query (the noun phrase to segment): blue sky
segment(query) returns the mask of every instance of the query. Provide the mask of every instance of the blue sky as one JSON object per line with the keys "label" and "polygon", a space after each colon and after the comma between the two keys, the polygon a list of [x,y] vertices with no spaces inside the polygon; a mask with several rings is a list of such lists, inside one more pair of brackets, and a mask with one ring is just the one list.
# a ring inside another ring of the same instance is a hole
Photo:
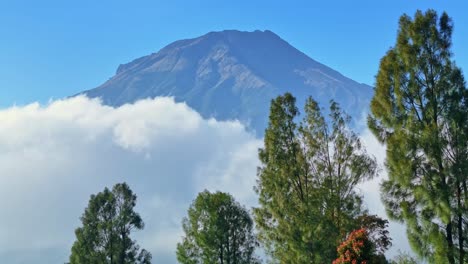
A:
{"label": "blue sky", "polygon": [[[395,41],[399,17],[404,13],[412,15],[418,9],[425,10],[429,8],[447,12],[454,20],[453,50],[457,64],[468,72],[468,5],[460,1],[413,0],[373,1],[354,0],[329,1],[219,1],[122,1],[116,0],[46,1],[0,0],[0,121],[0,152],[5,154],[0,159],[0,202],[0,210],[9,216],[0,221],[0,259],[13,263],[64,263],[74,238],[73,231],[89,196],[118,181],[129,181],[139,196],[139,205],[147,227],[137,238],[162,263],[175,263],[174,248],[180,237],[180,222],[195,194],[205,188],[231,192],[242,204],[253,205],[258,200],[251,187],[255,184],[255,172],[258,165],[257,150],[262,144],[261,140],[246,132],[240,123],[204,120],[194,110],[165,98],[141,102],[125,108],[112,109],[81,97],[52,103],[46,106],[30,105],[26,107],[5,108],[14,104],[22,105],[36,101],[43,102],[68,96],[100,85],[113,75],[118,65],[157,51],[175,40],[200,36],[208,32],[227,29],[252,30],[271,30],[314,59],[335,69],[354,80],[372,85],[380,59]],[[374,181],[363,187],[371,212],[385,214],[379,200],[378,181]],[[369,151],[383,163],[386,150],[369,134],[364,134],[363,141]],[[390,226],[395,246],[393,250],[408,249],[403,229]],[[31,224],[31,220],[41,219],[41,228]]]}
{"label": "blue sky", "polygon": [[35,101],[45,102],[52,98],[60,98],[98,86],[113,75],[118,65],[156,51],[175,40],[199,36],[210,31],[229,29],[249,30],[270,29],[311,57],[339,71],[354,80],[372,85],[379,60],[395,41],[398,17],[403,13],[414,14],[415,10],[431,8],[441,11],[445,10],[455,21],[455,30],[453,38],[455,58],[459,66],[466,70],[468,66],[468,29],[467,4],[462,1],[411,0],[379,1],[348,0],[338,1],[177,1],[103,1],[12,1],[0,0],[0,106],[20,105]]}

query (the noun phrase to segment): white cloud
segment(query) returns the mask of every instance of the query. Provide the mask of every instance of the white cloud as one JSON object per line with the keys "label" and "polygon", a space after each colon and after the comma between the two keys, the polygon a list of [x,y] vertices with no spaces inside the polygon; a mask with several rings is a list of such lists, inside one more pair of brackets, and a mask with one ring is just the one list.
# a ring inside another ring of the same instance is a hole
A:
{"label": "white cloud", "polygon": [[[372,134],[370,130],[366,128],[361,134],[361,140],[365,147],[368,153],[376,157],[380,170],[379,177],[367,182],[360,184],[359,188],[364,197],[365,202],[369,210],[372,214],[376,214],[385,219],[388,219],[383,205],[380,198],[380,183],[388,177],[384,165],[386,154],[386,149]],[[390,221],[389,226],[390,237],[393,239],[393,245],[387,253],[387,255],[391,258],[397,255],[399,251],[404,252],[411,252],[410,246],[406,236],[405,226],[395,221]]]}
{"label": "white cloud", "polygon": [[138,196],[138,209],[146,224],[145,230],[137,233],[136,237],[142,246],[153,252],[155,260],[161,263],[175,263],[175,245],[181,235],[180,222],[196,193],[206,188],[232,192],[242,203],[251,203],[256,199],[252,190],[258,164],[256,150],[262,142],[246,131],[238,122],[219,122],[215,120],[205,120],[197,113],[184,104],[176,103],[170,98],[158,98],[116,108],[104,106],[98,101],[80,97],[70,99],[56,101],[44,106],[33,104],[22,107],[13,107],[0,111],[0,211],[2,215],[0,229],[0,259],[9,263],[60,263],[67,260],[70,247],[74,239],[74,229],[80,225],[79,219],[88,201],[90,195],[118,182],[127,181]]}
{"label": "white cloud", "polygon": [[[146,223],[145,230],[138,232],[135,237],[143,247],[151,251],[157,263],[175,263],[175,247],[182,234],[180,224],[188,207],[198,192],[205,189],[231,192],[237,200],[249,207],[256,203],[256,196],[253,190],[258,162],[257,151],[263,142],[246,131],[239,122],[219,122],[213,119],[205,120],[198,113],[181,103],[176,103],[170,98],[157,98],[115,108],[102,105],[99,101],[81,97],[55,101],[43,106],[36,104],[0,110],[0,253],[0,259],[6,263],[62,263],[68,259],[69,250],[74,240],[74,229],[80,225],[79,218],[87,204],[90,195],[125,180],[138,196],[137,208]],[[379,198],[379,178],[360,186],[371,212],[386,216]],[[369,152],[378,157],[381,165],[386,151],[369,132],[364,132],[362,139]],[[400,225],[391,224],[391,232],[395,246],[392,253],[399,249],[408,250],[404,229]]]}

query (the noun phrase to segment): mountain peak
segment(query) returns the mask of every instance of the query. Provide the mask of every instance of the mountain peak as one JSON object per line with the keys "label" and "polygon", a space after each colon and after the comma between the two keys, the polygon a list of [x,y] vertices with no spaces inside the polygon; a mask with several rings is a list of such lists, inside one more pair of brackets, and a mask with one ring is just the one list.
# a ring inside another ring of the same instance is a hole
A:
{"label": "mountain peak", "polygon": [[252,32],[233,30],[224,31],[210,32],[200,37],[173,42],[156,53],[139,58],[129,63],[120,65],[115,76],[101,86],[83,93],[91,97],[101,97],[104,103],[116,106],[149,97],[164,96],[174,96],[177,101],[183,101],[206,117],[215,117],[221,119],[239,119],[251,125],[257,132],[262,133],[267,121],[270,100],[276,96],[285,92],[292,92],[297,98],[300,106],[310,94],[325,106],[331,98],[342,104],[343,108],[353,114],[362,114],[363,104],[367,104],[371,94],[371,87],[357,83],[334,70],[312,59],[269,30],[256,30]]}
{"label": "mountain peak", "polygon": [[238,35],[236,36],[243,35],[250,35],[263,36],[267,35],[279,37],[276,34],[269,30],[257,30],[259,29],[252,31],[244,31],[233,29],[227,29],[229,30],[216,31],[212,31],[200,37],[202,37],[210,35],[214,36]]}
{"label": "mountain peak", "polygon": [[205,47],[222,43],[226,46],[244,46],[249,45],[251,46],[255,44],[259,45],[270,44],[276,41],[287,43],[270,30],[241,31],[237,30],[224,30],[222,31],[213,31],[199,37],[188,39],[179,40],[172,43],[161,49],[158,53],[154,53],[150,55],[139,58],[129,63],[119,65],[116,72],[117,75],[143,61],[152,57],[156,57],[162,54],[167,54],[172,53],[176,50],[182,50],[194,46],[201,46]]}

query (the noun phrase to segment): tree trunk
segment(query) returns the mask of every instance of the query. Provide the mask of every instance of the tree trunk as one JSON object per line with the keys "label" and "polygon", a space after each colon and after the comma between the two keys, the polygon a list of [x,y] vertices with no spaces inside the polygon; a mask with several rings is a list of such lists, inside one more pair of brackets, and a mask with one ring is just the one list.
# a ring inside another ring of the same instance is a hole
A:
{"label": "tree trunk", "polygon": [[452,222],[450,222],[446,227],[446,238],[448,246],[448,250],[447,254],[448,262],[451,264],[455,264],[454,253],[454,248],[452,234]]}
{"label": "tree trunk", "polygon": [[457,193],[458,213],[458,220],[457,227],[458,231],[459,257],[459,263],[462,264],[464,263],[464,246],[463,227],[463,217],[462,213],[463,207],[462,209],[461,192],[462,192],[461,187],[459,182],[457,182]]}

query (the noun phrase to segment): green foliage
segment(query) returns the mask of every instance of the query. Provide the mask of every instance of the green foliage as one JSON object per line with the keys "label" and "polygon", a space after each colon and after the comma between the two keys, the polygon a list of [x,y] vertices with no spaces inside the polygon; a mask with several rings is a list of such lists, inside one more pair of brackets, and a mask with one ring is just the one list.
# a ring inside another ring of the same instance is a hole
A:
{"label": "green foliage", "polygon": [[453,27],[451,20],[445,12],[439,17],[435,11],[430,10],[425,13],[418,11],[413,19],[405,15],[401,17],[396,45],[382,58],[376,80],[375,94],[371,103],[371,114],[368,120],[369,127],[380,141],[387,145],[386,165],[389,173],[389,179],[382,184],[382,198],[389,216],[405,223],[412,248],[418,255],[433,263],[467,263],[466,255],[468,234],[468,191],[467,187],[468,177],[468,110],[467,92],[461,71],[451,59],[451,39]]}
{"label": "green foliage", "polygon": [[271,256],[280,263],[331,263],[336,257],[336,247],[349,232],[357,227],[357,217],[363,214],[362,199],[354,190],[357,184],[373,177],[377,169],[375,160],[367,155],[356,134],[348,129],[349,117],[343,113],[335,102],[331,102],[329,120],[323,116],[317,103],[311,97],[306,101],[304,118],[301,124],[296,123],[299,113],[293,96],[289,93],[272,100],[268,127],[265,134],[265,147],[259,150],[259,157],[262,164],[258,171],[256,191],[259,195],[260,208],[254,208],[255,218],[259,231],[259,238]]}
{"label": "green foliage", "polygon": [[414,258],[410,256],[410,255],[406,253],[402,253],[400,252],[391,262],[390,260],[390,264],[418,264],[418,261]]}
{"label": "green foliage", "polygon": [[180,263],[187,264],[250,264],[259,263],[254,254],[255,248],[257,244],[253,231],[253,222],[247,210],[236,202],[232,196],[226,193],[219,192],[213,193],[206,191],[199,194],[188,210],[188,218],[183,219],[183,228],[185,235],[182,242],[177,245],[177,258]]}
{"label": "green foliage", "polygon": [[103,192],[91,196],[89,203],[81,219],[83,226],[75,230],[76,240],[73,245],[70,260],[70,264],[134,264],[138,263],[143,264],[151,264],[151,254],[145,250],[140,250],[138,245],[130,237],[130,233],[135,230],[143,230],[144,224],[140,216],[132,209],[135,207],[137,198],[126,183],[115,185],[111,191],[106,187]]}

